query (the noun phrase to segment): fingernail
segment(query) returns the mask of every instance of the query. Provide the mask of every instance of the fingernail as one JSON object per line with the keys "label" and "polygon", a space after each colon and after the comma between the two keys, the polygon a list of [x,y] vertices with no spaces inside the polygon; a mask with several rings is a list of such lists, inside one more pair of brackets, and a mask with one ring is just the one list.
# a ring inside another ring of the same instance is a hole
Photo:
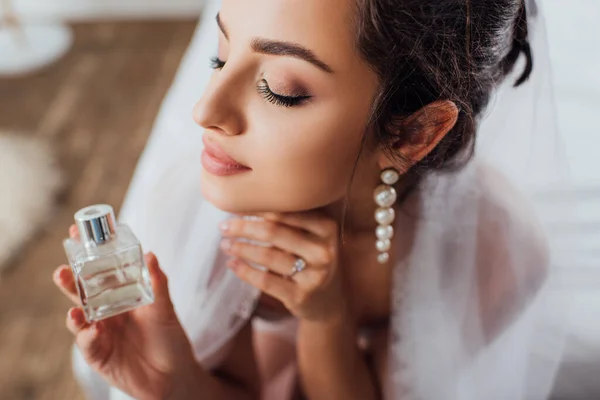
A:
{"label": "fingernail", "polygon": [[230,259],[227,263],[227,266],[235,272],[237,269],[239,265],[237,261],[237,258],[232,258],[234,259]]}
{"label": "fingernail", "polygon": [[66,281],[66,277],[64,271],[66,270],[61,269],[58,274],[58,279],[62,282]]}
{"label": "fingernail", "polygon": [[249,215],[245,215],[247,216],[243,216],[242,219],[249,221],[265,221],[265,218],[257,216]]}
{"label": "fingernail", "polygon": [[81,325],[82,321],[81,319],[81,315],[77,310],[76,308],[72,308],[69,312],[69,316],[77,325]]}
{"label": "fingernail", "polygon": [[59,281],[63,282],[67,281],[68,277],[67,272],[68,272],[66,269],[62,268],[57,271],[56,276]]}
{"label": "fingernail", "polygon": [[230,229],[230,225],[228,221],[227,221],[220,223],[220,229],[222,232],[226,232]]}
{"label": "fingernail", "polygon": [[223,239],[220,244],[221,249],[226,251],[231,249],[232,245],[232,243],[231,239]]}

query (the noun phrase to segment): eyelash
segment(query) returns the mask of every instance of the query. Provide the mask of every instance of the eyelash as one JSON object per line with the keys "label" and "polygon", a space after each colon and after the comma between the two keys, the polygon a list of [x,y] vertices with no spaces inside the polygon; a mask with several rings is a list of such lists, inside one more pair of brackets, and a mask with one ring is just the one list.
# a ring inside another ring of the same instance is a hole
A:
{"label": "eyelash", "polygon": [[[259,83],[257,88],[259,93],[263,96],[265,100],[275,105],[284,107],[289,108],[303,104],[307,100],[312,97],[308,95],[300,96],[286,96],[280,95],[275,93],[270,89],[266,80],[262,79]],[[225,62],[216,57],[211,58],[211,68],[218,70],[222,69],[225,65]]]}
{"label": "eyelash", "polygon": [[302,104],[311,97],[307,95],[303,96],[285,96],[274,93],[269,87],[267,81],[263,79],[259,82],[258,87],[258,92],[268,101],[273,104],[278,106],[282,106],[288,108],[300,105]]}
{"label": "eyelash", "polygon": [[221,60],[218,57],[214,57],[210,59],[211,68],[217,70],[217,69],[221,69],[225,66],[225,62]]}

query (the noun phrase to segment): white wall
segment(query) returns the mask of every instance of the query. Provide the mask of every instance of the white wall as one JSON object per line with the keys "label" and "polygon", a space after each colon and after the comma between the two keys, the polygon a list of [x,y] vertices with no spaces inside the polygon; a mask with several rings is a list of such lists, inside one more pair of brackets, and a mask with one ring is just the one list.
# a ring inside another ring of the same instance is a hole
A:
{"label": "white wall", "polygon": [[579,184],[600,185],[600,90],[600,7],[600,0],[541,0],[544,5],[548,24],[548,34],[558,109],[558,122],[566,143],[567,153],[572,165],[572,172]]}
{"label": "white wall", "polygon": [[[17,13],[24,19],[30,20],[65,19],[72,20],[113,18],[152,18],[157,17],[176,18],[198,16],[205,0],[9,0],[13,3]],[[0,9],[0,18],[3,13]]]}

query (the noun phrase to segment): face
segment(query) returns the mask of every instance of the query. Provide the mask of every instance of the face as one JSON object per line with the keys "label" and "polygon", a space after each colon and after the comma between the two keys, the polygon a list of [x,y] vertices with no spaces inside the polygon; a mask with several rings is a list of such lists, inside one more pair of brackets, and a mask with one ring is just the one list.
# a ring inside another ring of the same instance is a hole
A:
{"label": "face", "polygon": [[[194,109],[194,120],[204,128],[204,142],[202,188],[204,196],[218,208],[231,212],[253,212],[270,211],[287,212],[307,210],[326,206],[344,198],[360,149],[371,106],[377,90],[377,78],[355,50],[350,0],[224,0],[218,17],[221,28],[215,71],[205,93]],[[358,169],[372,169],[377,174],[376,158],[362,155]],[[365,190],[373,191],[374,183]]]}

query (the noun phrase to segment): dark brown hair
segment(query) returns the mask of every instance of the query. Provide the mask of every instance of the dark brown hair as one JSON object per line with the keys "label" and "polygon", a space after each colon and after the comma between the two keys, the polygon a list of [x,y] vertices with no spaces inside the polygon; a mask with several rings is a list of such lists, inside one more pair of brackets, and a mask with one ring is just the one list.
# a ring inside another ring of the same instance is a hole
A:
{"label": "dark brown hair", "polygon": [[375,135],[376,143],[385,147],[394,156],[393,148],[410,138],[411,132],[419,128],[401,124],[407,117],[436,100],[451,100],[459,107],[458,121],[454,127],[428,156],[410,169],[419,176],[428,171],[459,167],[471,158],[474,147],[478,117],[486,107],[493,91],[513,69],[520,55],[524,54],[527,61],[526,68],[516,84],[520,85],[528,78],[532,70],[532,56],[528,41],[527,12],[524,0],[356,0],[357,47],[362,56],[377,74],[380,81],[380,92],[374,104],[368,131]]}

